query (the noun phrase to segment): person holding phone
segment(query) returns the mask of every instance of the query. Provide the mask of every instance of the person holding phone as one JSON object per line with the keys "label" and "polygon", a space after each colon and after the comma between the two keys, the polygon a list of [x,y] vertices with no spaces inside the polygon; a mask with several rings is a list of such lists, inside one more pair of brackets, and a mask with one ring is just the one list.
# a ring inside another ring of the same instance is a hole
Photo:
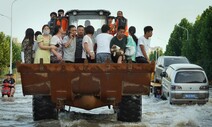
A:
{"label": "person holding phone", "polygon": [[93,26],[90,25],[86,27],[85,30],[86,35],[83,37],[82,45],[83,49],[82,58],[87,59],[89,63],[95,63],[95,57],[94,48],[94,44],[92,40],[92,39],[94,32],[95,31]]}
{"label": "person holding phone", "polygon": [[70,25],[68,28],[68,35],[64,37],[62,42],[63,46],[63,60],[67,63],[73,63],[75,62],[75,58],[76,42],[76,38],[77,30],[75,26],[74,25]]}
{"label": "person holding phone", "polygon": [[54,34],[52,35],[54,35],[51,40],[50,45],[54,47],[55,48],[51,48],[51,55],[50,59],[51,63],[60,63],[62,60],[62,56],[63,52],[62,50],[63,48],[62,43],[63,29],[62,30],[61,26],[56,26],[54,30]]}

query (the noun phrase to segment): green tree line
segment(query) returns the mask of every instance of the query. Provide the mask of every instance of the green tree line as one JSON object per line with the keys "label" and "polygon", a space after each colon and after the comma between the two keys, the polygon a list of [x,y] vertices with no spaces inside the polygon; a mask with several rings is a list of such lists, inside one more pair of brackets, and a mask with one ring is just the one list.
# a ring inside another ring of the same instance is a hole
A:
{"label": "green tree line", "polygon": [[[10,58],[10,37],[5,35],[3,32],[0,32],[0,72],[2,73],[7,72],[7,73],[9,72]],[[17,43],[14,43],[13,41],[13,46],[12,50],[13,52],[12,65],[13,69],[16,67],[16,65],[15,67],[17,61],[21,61],[21,45]]]}
{"label": "green tree line", "polygon": [[196,20],[194,23],[190,23],[186,18],[182,19],[180,23],[174,26],[174,29],[171,34],[169,39],[168,44],[166,47],[165,55],[184,56],[186,56],[189,60],[192,63],[200,65],[205,71],[207,75],[209,80],[212,81],[212,6],[210,6],[200,15],[202,16],[197,16]]}

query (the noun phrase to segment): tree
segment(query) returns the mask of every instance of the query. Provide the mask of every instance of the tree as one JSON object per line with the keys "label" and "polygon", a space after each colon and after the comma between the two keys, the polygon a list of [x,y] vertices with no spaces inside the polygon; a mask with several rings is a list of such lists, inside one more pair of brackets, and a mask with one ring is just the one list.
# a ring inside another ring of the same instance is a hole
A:
{"label": "tree", "polygon": [[[175,25],[173,32],[172,31],[167,47],[166,45],[166,50],[165,55],[178,56],[184,55],[188,53],[186,51],[185,53],[187,46],[188,48],[187,35],[187,31],[184,29],[182,27],[186,28],[189,32],[192,28],[192,24],[188,22],[189,21],[185,18],[183,19],[182,19],[180,23],[179,24],[179,25]],[[182,26],[180,27],[178,26]]]}
{"label": "tree", "polygon": [[13,63],[13,68],[17,67],[16,66],[16,62],[21,61],[21,45],[17,43],[13,43],[13,60],[12,65]]}
{"label": "tree", "polygon": [[186,33],[187,35],[186,30],[175,26],[173,32],[172,31],[167,47],[166,45],[166,50],[165,55],[174,55],[178,56],[179,55],[183,55],[187,57],[191,63],[197,64],[201,66],[205,71],[208,77],[208,79],[212,81],[212,30],[212,6],[208,6],[210,7],[204,11],[201,16],[197,16],[195,23],[193,25],[186,20],[188,19],[183,18],[179,24],[179,25],[189,30],[189,40],[187,40]]}
{"label": "tree", "polygon": [[150,61],[155,60],[153,61],[157,61],[157,59],[158,57],[163,55],[163,52],[161,48],[157,48],[156,50],[150,52],[149,57]]}
{"label": "tree", "polygon": [[9,60],[10,50],[9,45],[10,47],[9,43],[10,45],[10,39],[7,35],[7,38],[3,32],[0,32],[0,50],[1,48],[0,53],[0,69],[2,69],[8,66],[9,64]]}
{"label": "tree", "polygon": [[[0,32],[0,50],[1,48],[0,53],[0,70],[2,70],[8,67],[9,67],[10,57],[10,37],[5,35],[3,32]],[[16,66],[14,66],[16,62],[21,60],[20,54],[21,52],[21,46],[17,44],[13,43],[13,59],[12,63],[14,68]]]}
{"label": "tree", "polygon": [[197,25],[197,26],[199,29],[199,36],[197,36],[197,41],[199,45],[199,57],[196,62],[201,66],[203,67],[206,72],[209,79],[212,80],[212,43],[211,45],[212,39],[212,6],[209,7],[209,8],[205,10],[201,16],[199,21]]}

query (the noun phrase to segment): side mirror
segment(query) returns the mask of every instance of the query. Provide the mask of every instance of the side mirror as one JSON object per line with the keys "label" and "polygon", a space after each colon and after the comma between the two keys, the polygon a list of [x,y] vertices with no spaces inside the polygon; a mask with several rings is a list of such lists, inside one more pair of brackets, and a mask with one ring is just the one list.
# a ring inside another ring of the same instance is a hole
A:
{"label": "side mirror", "polygon": [[166,77],[167,75],[167,73],[165,72],[163,72],[159,75],[162,77]]}
{"label": "side mirror", "polygon": [[160,67],[165,68],[161,65],[162,64],[158,65]]}

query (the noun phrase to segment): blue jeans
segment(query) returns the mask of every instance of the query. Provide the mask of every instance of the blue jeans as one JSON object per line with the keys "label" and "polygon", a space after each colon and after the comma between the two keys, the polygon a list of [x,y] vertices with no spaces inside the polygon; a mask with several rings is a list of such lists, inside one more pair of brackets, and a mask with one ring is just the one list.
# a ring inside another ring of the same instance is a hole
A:
{"label": "blue jeans", "polygon": [[105,63],[108,58],[111,62],[111,54],[109,53],[98,53],[96,56],[96,62],[99,63]]}

